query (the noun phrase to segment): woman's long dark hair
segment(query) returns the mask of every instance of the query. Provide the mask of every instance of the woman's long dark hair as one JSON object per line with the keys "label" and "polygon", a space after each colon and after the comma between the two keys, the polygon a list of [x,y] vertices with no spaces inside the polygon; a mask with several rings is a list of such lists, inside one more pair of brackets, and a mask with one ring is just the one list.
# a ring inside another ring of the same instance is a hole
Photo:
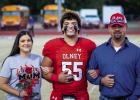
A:
{"label": "woman's long dark hair", "polygon": [[27,30],[23,30],[19,32],[16,37],[11,51],[10,53],[5,59],[2,64],[2,66],[7,58],[8,57],[13,56],[20,53],[19,42],[20,38],[24,35],[28,35],[31,39],[31,40],[33,44],[33,39],[31,33]]}

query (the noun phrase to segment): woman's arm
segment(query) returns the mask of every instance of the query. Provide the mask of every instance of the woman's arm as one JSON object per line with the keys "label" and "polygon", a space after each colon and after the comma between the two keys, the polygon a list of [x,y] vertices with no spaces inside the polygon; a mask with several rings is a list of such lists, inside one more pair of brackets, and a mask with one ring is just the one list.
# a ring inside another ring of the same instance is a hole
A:
{"label": "woman's arm", "polygon": [[26,92],[27,91],[17,91],[17,90],[13,88],[8,85],[8,78],[2,77],[0,75],[0,89],[6,92],[7,93],[20,97],[28,96]]}

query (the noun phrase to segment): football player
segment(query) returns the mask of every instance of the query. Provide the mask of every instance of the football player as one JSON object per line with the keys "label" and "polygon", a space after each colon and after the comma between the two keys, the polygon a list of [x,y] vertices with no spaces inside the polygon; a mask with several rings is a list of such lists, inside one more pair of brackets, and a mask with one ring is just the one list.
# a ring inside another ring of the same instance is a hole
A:
{"label": "football player", "polygon": [[[42,53],[44,57],[43,59],[42,66],[48,68],[48,72],[48,73],[43,74],[43,77],[47,80],[52,82],[53,84],[53,90],[51,94],[50,100],[89,100],[89,96],[87,91],[87,87],[86,70],[87,62],[92,51],[93,50],[95,49],[96,45],[95,43],[88,39],[80,37],[79,36],[81,25],[81,21],[79,17],[76,13],[69,11],[70,12],[65,12],[62,16],[60,21],[61,25],[61,29],[63,34],[63,38],[59,38],[53,39],[47,42],[44,46]],[[50,71],[49,69],[53,69],[53,71]]]}

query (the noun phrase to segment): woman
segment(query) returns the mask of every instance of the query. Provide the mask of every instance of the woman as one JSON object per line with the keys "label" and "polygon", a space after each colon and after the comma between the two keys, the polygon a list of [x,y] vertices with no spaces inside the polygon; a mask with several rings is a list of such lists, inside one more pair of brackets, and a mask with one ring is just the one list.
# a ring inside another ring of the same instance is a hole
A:
{"label": "woman", "polygon": [[40,88],[41,86],[41,68],[40,70],[41,60],[42,60],[40,56],[36,55],[31,53],[32,46],[33,44],[33,40],[31,34],[28,32],[30,31],[22,31],[16,36],[15,41],[13,47],[10,54],[4,61],[2,65],[2,69],[0,73],[0,89],[8,93],[7,98],[7,100],[41,100]]}

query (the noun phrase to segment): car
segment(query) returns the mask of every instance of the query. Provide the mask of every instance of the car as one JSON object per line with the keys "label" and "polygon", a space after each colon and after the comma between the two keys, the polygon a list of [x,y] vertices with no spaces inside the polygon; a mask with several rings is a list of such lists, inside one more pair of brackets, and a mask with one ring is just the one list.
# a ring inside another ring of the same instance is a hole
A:
{"label": "car", "polygon": [[82,28],[99,28],[101,23],[101,21],[99,17],[97,9],[81,9],[80,12],[81,20]]}

